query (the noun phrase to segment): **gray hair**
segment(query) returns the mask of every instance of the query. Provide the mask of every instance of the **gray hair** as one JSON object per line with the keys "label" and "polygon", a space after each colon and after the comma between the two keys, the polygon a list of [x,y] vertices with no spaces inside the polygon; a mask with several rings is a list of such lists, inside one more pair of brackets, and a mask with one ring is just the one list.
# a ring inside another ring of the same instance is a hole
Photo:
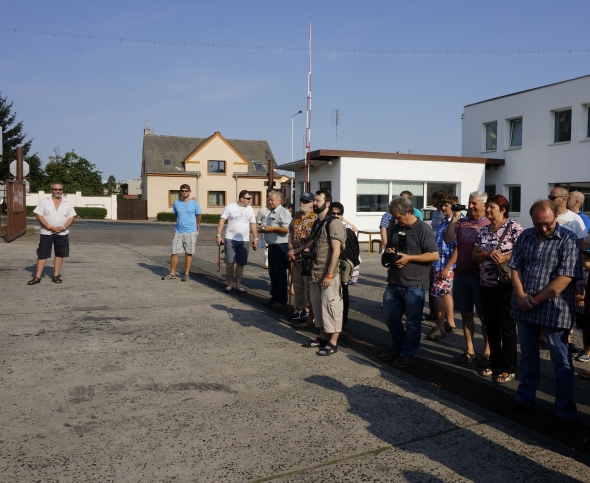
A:
{"label": "gray hair", "polygon": [[273,195],[282,201],[283,201],[283,196],[281,191],[273,190],[269,192],[268,197],[273,196]]}
{"label": "gray hair", "polygon": [[389,213],[393,216],[395,212],[398,212],[400,215],[413,214],[413,205],[410,199],[404,196],[394,196],[388,206]]}
{"label": "gray hair", "polygon": [[486,193],[482,191],[475,191],[471,193],[470,192],[469,198],[474,198],[478,199],[481,203],[485,204],[487,201],[488,197],[487,193]]}

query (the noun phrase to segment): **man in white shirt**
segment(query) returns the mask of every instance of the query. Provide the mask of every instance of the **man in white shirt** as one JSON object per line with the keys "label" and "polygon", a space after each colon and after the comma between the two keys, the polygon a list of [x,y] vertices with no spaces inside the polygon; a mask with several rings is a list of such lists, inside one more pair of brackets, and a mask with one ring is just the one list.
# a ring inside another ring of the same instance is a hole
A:
{"label": "man in white shirt", "polygon": [[[228,284],[225,288],[225,292],[230,292],[235,289],[240,292],[246,292],[241,283],[244,267],[248,263],[249,245],[249,234],[251,229],[254,236],[253,248],[257,248],[259,239],[257,234],[256,221],[251,205],[252,195],[248,190],[243,190],[239,193],[238,202],[227,205],[222,212],[217,228],[216,243],[219,247],[223,243],[222,232],[225,221],[227,219],[227,224],[225,236],[225,259]],[[234,277],[235,271],[235,286],[233,281]]]}
{"label": "man in white shirt", "polygon": [[584,241],[587,235],[584,223],[580,216],[576,214],[567,208],[567,201],[569,197],[569,193],[568,190],[562,187],[557,187],[550,191],[549,199],[550,199],[557,209],[558,213],[557,221],[562,227],[574,232],[579,240],[581,250],[584,250]]}
{"label": "man in white shirt", "polygon": [[28,283],[28,285],[34,285],[41,282],[42,273],[47,261],[51,256],[52,244],[55,252],[54,265],[54,274],[52,280],[55,283],[62,283],[61,275],[59,273],[64,257],[69,257],[69,232],[68,228],[73,224],[76,213],[71,203],[63,198],[63,184],[55,182],[50,185],[51,197],[42,199],[34,210],[37,219],[41,225],[40,236],[40,242],[37,252],[37,268],[35,276]]}

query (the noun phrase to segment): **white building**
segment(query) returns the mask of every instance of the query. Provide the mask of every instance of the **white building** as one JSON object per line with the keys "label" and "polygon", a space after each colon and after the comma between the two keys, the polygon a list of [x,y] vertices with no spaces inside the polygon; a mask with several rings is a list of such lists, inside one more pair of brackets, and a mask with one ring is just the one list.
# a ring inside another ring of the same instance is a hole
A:
{"label": "white building", "polygon": [[490,167],[485,171],[485,190],[490,194],[502,194],[509,199],[511,215],[525,227],[533,226],[527,211],[534,201],[546,197],[553,187],[561,186],[582,192],[587,196],[583,211],[590,215],[590,75],[581,77],[464,106],[462,141],[462,155],[501,158],[505,159],[505,165]]}
{"label": "white building", "polygon": [[[312,193],[322,188],[328,189],[331,193],[334,201],[340,201],[345,207],[345,218],[350,221],[361,231],[378,231],[379,223],[391,198],[404,190],[410,190],[414,196],[414,207],[422,209],[429,205],[432,192],[441,188],[458,195],[462,203],[467,203],[469,193],[484,188],[484,174],[487,166],[503,166],[504,160],[476,157],[446,156],[330,150],[319,150],[311,153],[310,173],[311,189]],[[277,169],[295,171],[296,202],[303,191],[303,172],[304,160],[281,165]],[[360,240],[367,241],[361,235]]]}

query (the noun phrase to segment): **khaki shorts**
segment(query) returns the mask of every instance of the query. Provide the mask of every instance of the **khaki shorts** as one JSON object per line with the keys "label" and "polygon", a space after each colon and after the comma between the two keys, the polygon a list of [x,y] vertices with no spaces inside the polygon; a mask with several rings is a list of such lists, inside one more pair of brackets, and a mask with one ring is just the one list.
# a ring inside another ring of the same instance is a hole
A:
{"label": "khaki shorts", "polygon": [[196,247],[197,236],[197,232],[191,232],[187,233],[181,233],[175,234],[174,238],[172,243],[171,254],[180,254],[184,253],[189,255],[193,255],[195,251]]}
{"label": "khaki shorts", "polygon": [[323,328],[327,334],[338,333],[342,331],[343,313],[343,303],[340,278],[339,273],[331,280],[331,284],[328,288],[324,288],[321,282],[310,282],[310,298],[314,313],[315,325],[319,328]]}

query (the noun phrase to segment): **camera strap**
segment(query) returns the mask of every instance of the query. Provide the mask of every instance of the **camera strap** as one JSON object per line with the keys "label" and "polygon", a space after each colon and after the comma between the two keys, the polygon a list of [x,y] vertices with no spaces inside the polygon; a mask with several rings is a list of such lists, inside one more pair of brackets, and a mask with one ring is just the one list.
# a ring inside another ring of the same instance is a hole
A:
{"label": "camera strap", "polygon": [[312,226],[312,230],[310,236],[314,240],[311,252],[317,254],[317,247],[319,236],[323,227],[327,222],[332,221],[333,217],[329,212],[323,220],[316,219],[316,220]]}

